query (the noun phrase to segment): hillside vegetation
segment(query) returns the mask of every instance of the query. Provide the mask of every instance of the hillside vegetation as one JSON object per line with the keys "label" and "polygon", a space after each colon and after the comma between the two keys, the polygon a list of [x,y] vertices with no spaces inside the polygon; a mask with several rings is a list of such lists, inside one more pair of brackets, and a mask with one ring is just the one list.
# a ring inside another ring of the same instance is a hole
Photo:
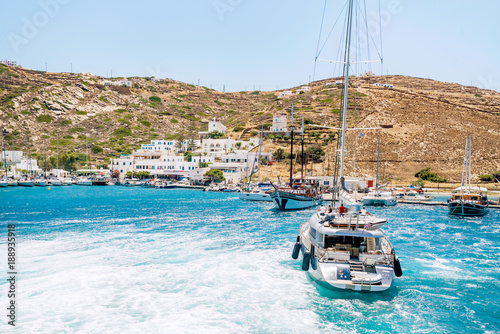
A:
{"label": "hillside vegetation", "polygon": [[[306,129],[306,146],[321,144],[326,154],[324,158],[333,157],[336,143],[336,130],[312,127],[313,124],[337,127],[339,118],[341,87],[327,84],[338,79],[313,82],[309,92],[298,93],[298,87],[290,88],[295,94],[283,99],[277,99],[278,92],[236,92],[226,93],[169,79],[162,82],[155,82],[150,78],[127,78],[133,82],[133,87],[104,86],[100,83],[106,79],[91,74],[47,73],[0,65],[0,122],[5,130],[6,149],[26,149],[26,132],[30,133],[30,151],[36,155],[43,153],[43,140],[45,136],[48,155],[55,155],[57,139],[60,153],[85,153],[88,149],[95,164],[104,163],[107,158],[130,152],[155,139],[199,139],[198,131],[207,131],[207,122],[215,116],[228,127],[228,137],[244,139],[257,134],[263,124],[269,129],[274,114],[290,113],[292,102],[294,107],[295,124],[299,125],[303,113],[309,125]],[[473,173],[478,176],[500,171],[500,94],[493,91],[424,79],[401,76],[378,76],[352,79],[349,95],[348,127],[372,128],[381,123],[381,172],[385,177],[411,179],[418,170],[428,167],[441,176],[453,180],[460,180],[466,135],[473,137]],[[354,160],[356,160],[356,175],[374,175],[376,168],[378,130],[349,131],[346,143],[348,154],[346,163],[347,175],[354,173]],[[266,141],[265,149],[271,152],[282,146],[288,152],[288,142],[280,138]],[[314,167],[316,173],[327,173],[332,164],[325,162]],[[393,84],[394,89],[372,85],[377,82]]]}

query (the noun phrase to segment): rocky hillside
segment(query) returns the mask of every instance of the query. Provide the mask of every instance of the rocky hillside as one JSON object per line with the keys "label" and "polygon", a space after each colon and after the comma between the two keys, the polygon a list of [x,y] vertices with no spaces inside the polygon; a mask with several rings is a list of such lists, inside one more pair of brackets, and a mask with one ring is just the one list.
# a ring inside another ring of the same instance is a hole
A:
{"label": "rocky hillside", "polygon": [[[123,153],[128,153],[153,139],[198,139],[198,131],[206,130],[208,120],[217,116],[228,128],[230,138],[245,138],[256,135],[262,124],[271,125],[273,114],[289,112],[293,102],[297,125],[303,113],[308,123],[336,127],[339,119],[341,87],[327,84],[337,79],[320,81],[310,84],[311,91],[299,93],[297,87],[291,89],[294,95],[277,100],[278,92],[241,92],[225,93],[172,80],[156,81],[151,78],[113,78],[112,81],[130,80],[133,87],[102,85],[103,78],[90,74],[46,73],[0,65],[0,121],[6,132],[6,149],[12,148],[25,150],[27,130],[30,134],[31,153],[43,153],[43,138],[46,138],[48,156],[55,153],[58,138],[60,152],[86,152],[91,149],[92,160],[98,163]],[[427,166],[442,176],[451,179],[460,180],[466,136],[473,136],[473,174],[490,174],[500,169],[500,94],[493,91],[424,79],[399,76],[378,76],[363,78],[353,78],[350,90],[348,123],[350,127],[372,128],[381,123],[381,173],[384,177],[411,179],[416,171]],[[358,130],[349,132],[347,140],[347,174],[354,173],[354,159],[356,162],[356,175],[373,175],[376,169],[378,130]],[[305,145],[320,143],[329,156],[333,156],[336,143],[334,134],[337,131],[308,126]],[[286,141],[275,140],[266,142],[268,150],[289,146]],[[373,84],[386,83],[395,86],[390,89]],[[321,171],[323,164],[315,169]]]}

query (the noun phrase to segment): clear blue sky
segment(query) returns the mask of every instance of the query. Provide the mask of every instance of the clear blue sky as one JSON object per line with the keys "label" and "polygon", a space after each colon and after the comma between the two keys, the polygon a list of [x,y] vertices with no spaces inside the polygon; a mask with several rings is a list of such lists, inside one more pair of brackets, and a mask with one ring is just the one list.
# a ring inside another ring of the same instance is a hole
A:
{"label": "clear blue sky", "polygon": [[[227,0],[151,1],[111,0],[39,0],[3,1],[0,25],[0,59],[16,60],[22,67],[44,70],[47,62],[48,72],[70,71],[72,63],[73,72],[88,72],[105,76],[137,76],[167,77],[186,82],[204,85],[220,90],[225,83],[226,91],[282,89],[306,83],[313,77],[314,60],[323,12],[324,0],[297,1]],[[383,17],[382,23],[383,69],[384,73],[421,77],[500,90],[500,0],[467,1],[463,0],[380,0]],[[322,36],[327,34],[345,4],[345,0],[328,0]],[[370,27],[379,46],[378,25],[378,0],[366,0]],[[338,40],[330,39],[320,57],[337,60]],[[327,63],[318,63],[315,78],[320,79],[332,76],[334,65]],[[380,64],[373,64],[372,69],[378,75],[381,71]],[[377,54],[372,50],[372,59]]]}

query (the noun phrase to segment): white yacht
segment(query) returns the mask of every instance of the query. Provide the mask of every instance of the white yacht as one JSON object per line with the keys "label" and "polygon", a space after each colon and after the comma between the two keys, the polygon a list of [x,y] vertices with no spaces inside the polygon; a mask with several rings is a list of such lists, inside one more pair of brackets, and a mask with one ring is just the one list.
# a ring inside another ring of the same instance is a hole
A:
{"label": "white yacht", "polygon": [[8,185],[9,187],[14,186],[19,186],[18,182],[19,181],[13,178],[9,178],[8,180],[7,178]]}
{"label": "white yacht", "polygon": [[9,181],[8,183],[7,179],[0,179],[0,187],[8,187],[9,185]]}
{"label": "white yacht", "polygon": [[255,187],[249,192],[245,192],[243,191],[239,193],[239,197],[241,200],[260,201],[267,201],[272,202],[273,200],[270,195],[270,194],[265,191],[261,190],[259,187]]}
{"label": "white yacht", "polygon": [[385,219],[377,218],[369,214],[362,215],[357,211],[352,210],[341,215],[337,211],[329,215],[323,215],[316,213],[305,223],[301,226],[299,235],[293,249],[292,256],[295,260],[302,252],[302,269],[308,273],[321,286],[331,289],[341,289],[361,291],[383,291],[390,288],[394,275],[400,277],[402,273],[399,261],[390,242],[379,228],[387,222]]}
{"label": "white yacht", "polygon": [[300,227],[300,233],[293,248],[292,258],[297,259],[302,254],[302,269],[307,272],[318,284],[333,290],[338,289],[362,291],[384,291],[391,287],[393,277],[402,275],[401,266],[391,243],[380,229],[387,221],[360,210],[360,203],[346,190],[344,175],[346,133],[347,127],[347,111],[349,91],[350,48],[354,1],[349,0],[346,21],[346,41],[344,57],[344,75],[342,99],[342,109],[339,128],[341,132],[338,139],[341,146],[338,152],[340,162],[334,173],[339,176],[340,186],[334,183],[334,191],[344,203],[349,204],[349,208],[346,212],[343,205],[329,214],[318,212],[313,214],[311,218]]}
{"label": "white yacht", "polygon": [[435,196],[423,195],[418,193],[418,192],[411,190],[401,194],[398,196],[400,196],[399,199],[407,200],[412,201],[422,202],[426,201],[430,201],[435,198]]}
{"label": "white yacht", "polygon": [[397,204],[397,200],[396,196],[392,195],[392,193],[388,191],[372,191],[362,198],[362,204],[366,206],[393,206]]}
{"label": "white yacht", "polygon": [[47,180],[43,178],[36,178],[33,182],[34,185],[37,186],[43,186],[43,187],[47,186]]}
{"label": "white yacht", "polygon": [[28,177],[22,177],[18,180],[18,184],[19,186],[32,187],[34,186],[34,182],[33,182],[32,178]]}
{"label": "white yacht", "polygon": [[141,186],[142,184],[141,180],[140,180],[137,178],[131,178],[129,179],[124,179],[124,183],[123,181],[122,185],[129,186]]}
{"label": "white yacht", "polygon": [[61,182],[62,186],[72,186],[73,184],[73,179],[68,177],[67,177],[63,179],[62,180]]}
{"label": "white yacht", "polygon": [[59,179],[54,178],[50,178],[47,180],[47,184],[50,186],[62,186],[62,181]]}
{"label": "white yacht", "polygon": [[77,185],[84,186],[92,186],[92,182],[91,178],[87,177],[78,177],[75,184]]}

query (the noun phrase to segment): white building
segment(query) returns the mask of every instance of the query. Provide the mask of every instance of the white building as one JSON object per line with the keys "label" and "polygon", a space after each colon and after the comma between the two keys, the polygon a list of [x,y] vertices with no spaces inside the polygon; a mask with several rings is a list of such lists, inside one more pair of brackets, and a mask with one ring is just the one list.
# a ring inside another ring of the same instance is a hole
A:
{"label": "white building", "polygon": [[202,154],[212,156],[219,159],[222,155],[227,154],[231,152],[235,152],[242,149],[245,150],[250,150],[255,147],[259,145],[260,138],[250,138],[249,141],[243,141],[232,139],[203,139],[202,148]]}
{"label": "white building", "polygon": [[104,80],[100,83],[105,86],[123,86],[132,87],[132,82],[127,80],[113,81],[108,80]]}
{"label": "white building", "polygon": [[279,92],[278,98],[282,98],[284,97],[293,95],[293,92],[289,90],[285,90],[287,91],[284,91],[280,93]]}
{"label": "white building", "polygon": [[375,73],[374,73],[370,71],[366,71],[362,73],[358,76],[363,77],[368,77],[375,76]]}
{"label": "white building", "polygon": [[35,159],[28,159],[24,157],[22,159],[21,157],[20,161],[13,166],[12,165],[12,170],[14,177],[17,177],[25,173],[34,176],[42,174],[43,170],[38,167],[37,160]]}
{"label": "white building", "polygon": [[299,94],[301,92],[308,92],[312,89],[308,86],[304,86],[298,89]]}
{"label": "white building", "polygon": [[4,65],[13,67],[17,66],[17,65],[16,61],[5,60],[1,60],[0,63],[4,64]]}
{"label": "white building", "polygon": [[195,140],[187,139],[189,140],[184,140],[179,146],[179,142],[176,140],[154,140],[149,144],[142,144],[141,147],[142,150],[153,151],[161,151],[182,152],[195,150],[201,147],[201,140]]}
{"label": "white building", "polygon": [[0,154],[0,158],[1,162],[6,162],[7,164],[20,163],[23,155],[23,152],[21,151],[2,151]]}
{"label": "white building", "polygon": [[270,129],[271,132],[288,132],[289,129],[287,127],[287,114],[283,114],[281,115],[275,115],[273,118],[273,124],[271,128]]}
{"label": "white building", "polygon": [[222,133],[225,134],[227,133],[227,127],[223,125],[221,121],[220,121],[215,118],[213,118],[208,124],[208,130],[206,131],[199,132],[200,135],[205,136],[214,131],[217,131]]}

